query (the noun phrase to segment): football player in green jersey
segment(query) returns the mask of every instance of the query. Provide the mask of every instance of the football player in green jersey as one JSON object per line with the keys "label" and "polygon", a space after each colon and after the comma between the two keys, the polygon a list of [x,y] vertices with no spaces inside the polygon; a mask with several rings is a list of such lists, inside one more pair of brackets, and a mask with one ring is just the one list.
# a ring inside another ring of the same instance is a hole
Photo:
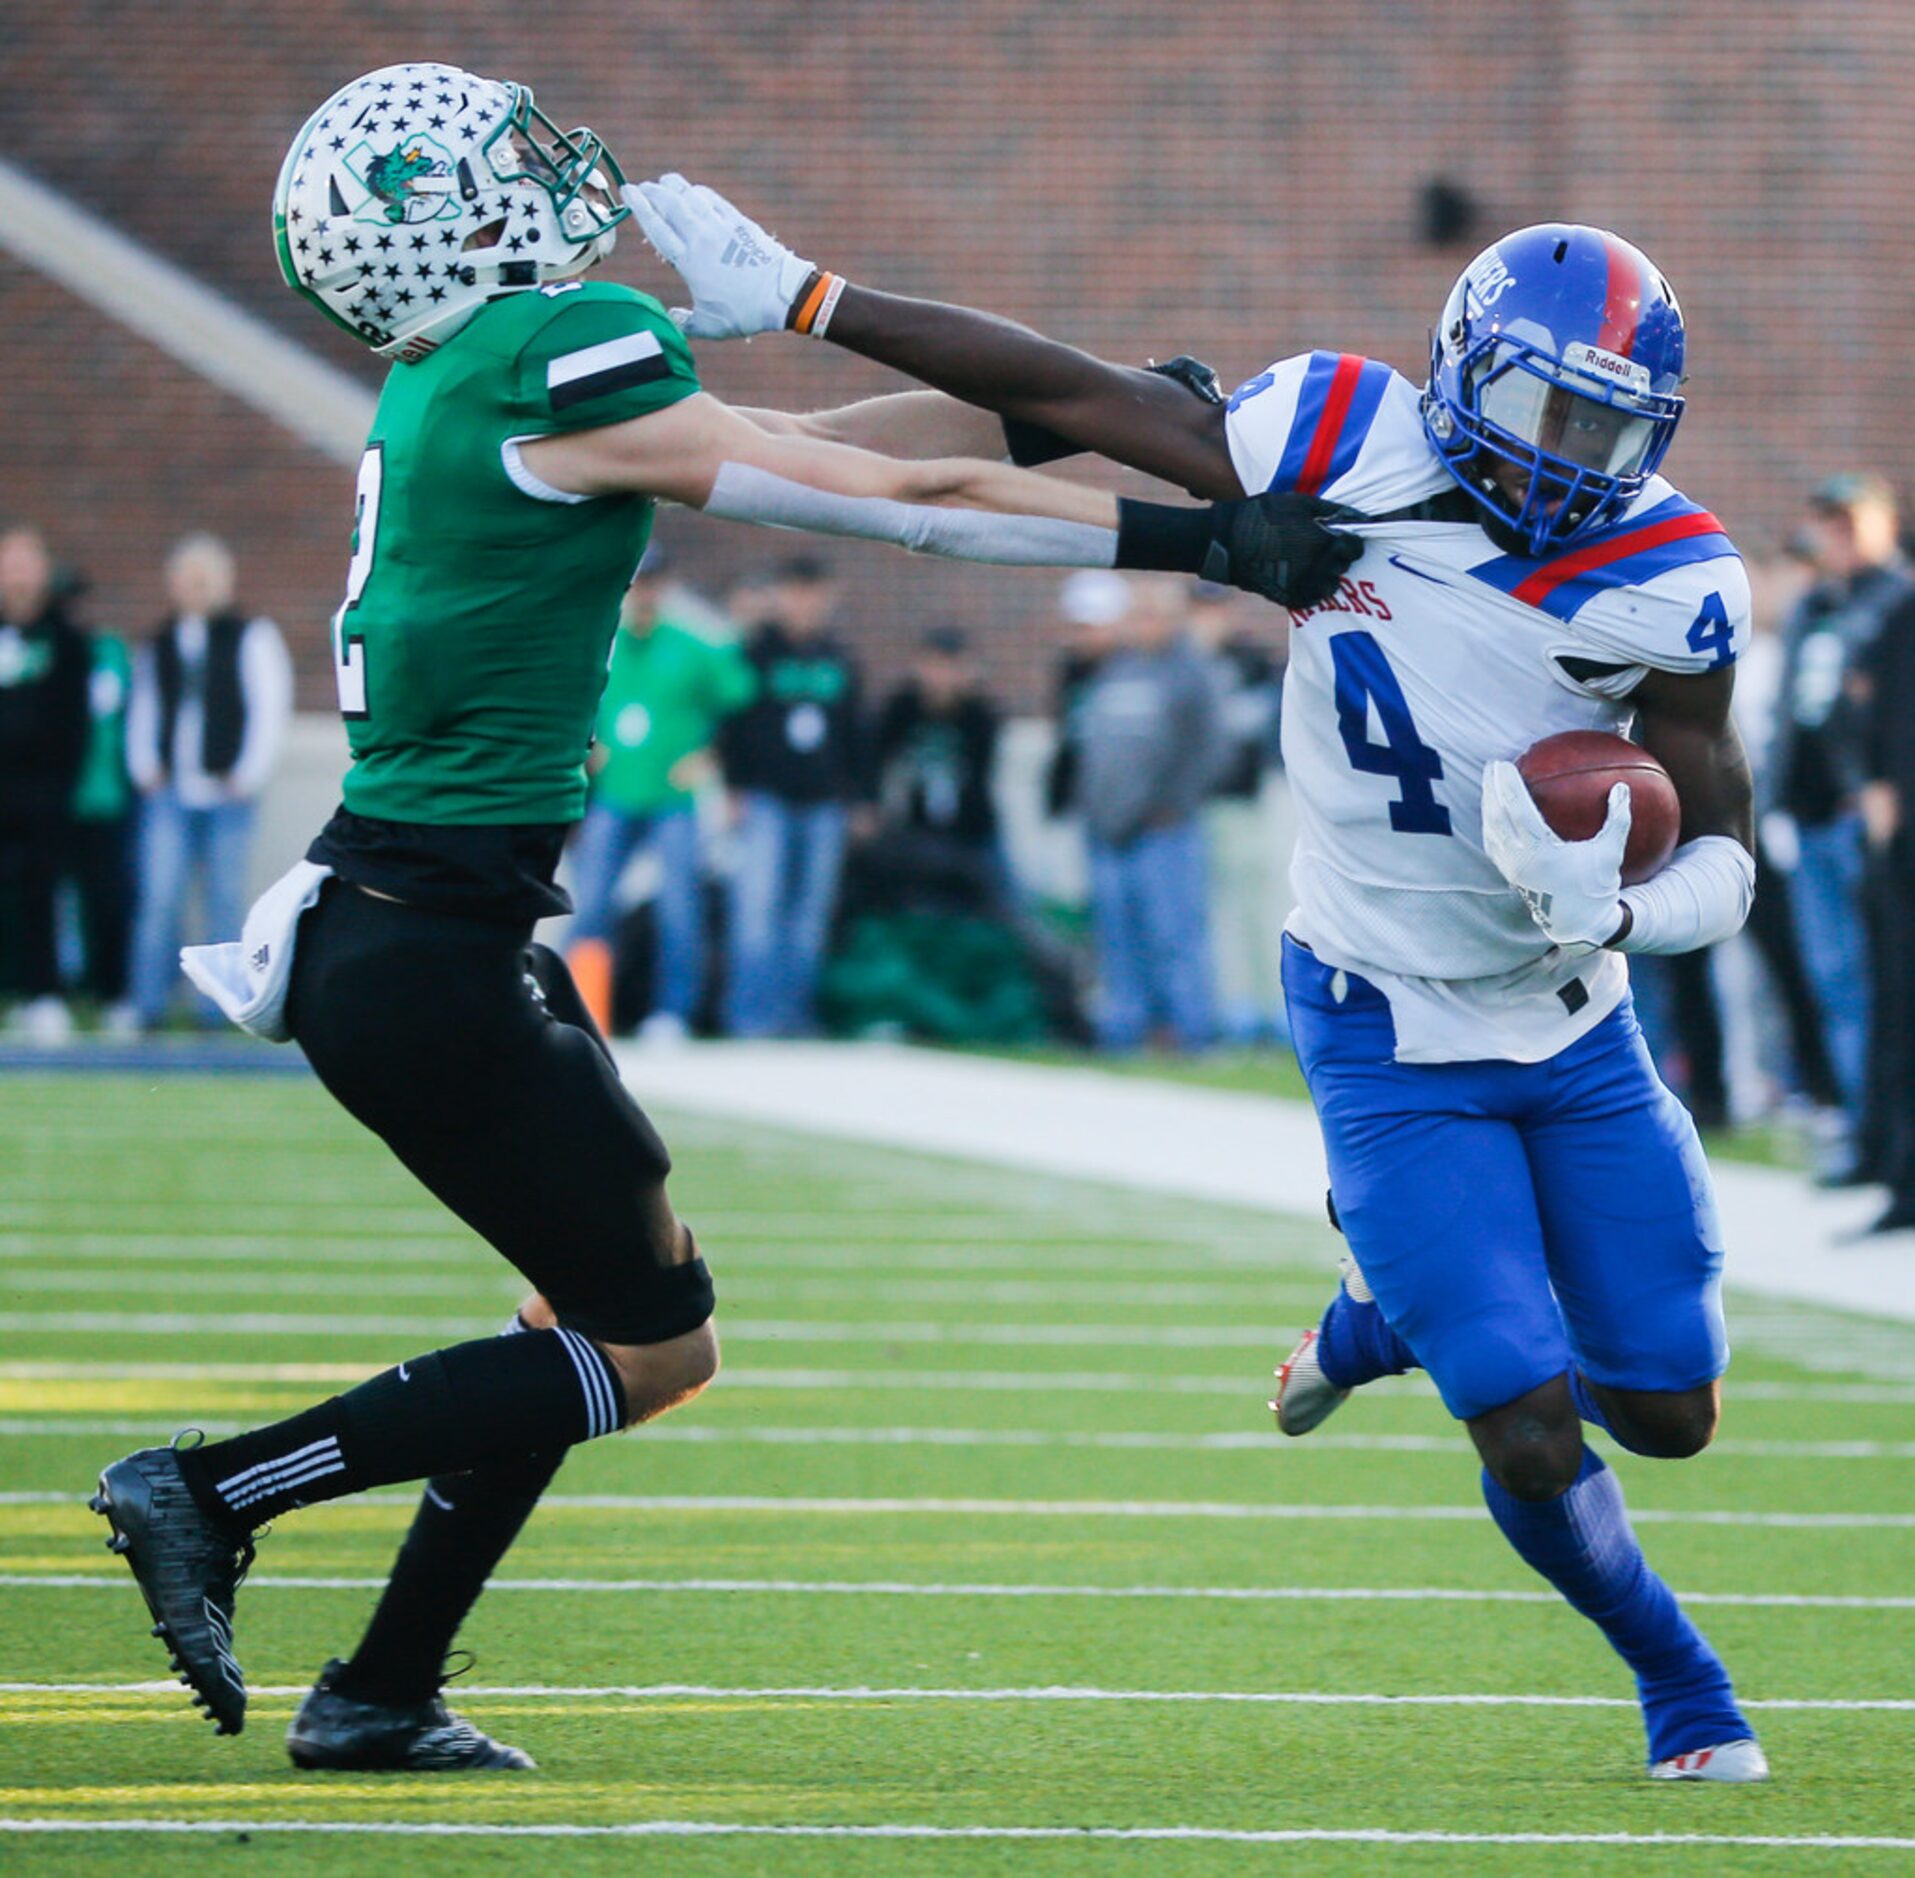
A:
{"label": "football player in green jersey", "polygon": [[[523,88],[432,63],[386,67],[346,86],[316,111],[289,149],[274,201],[278,259],[291,287],[393,361],[358,472],[356,533],[332,650],[353,755],[340,808],[299,867],[248,916],[243,966],[267,985],[254,1027],[297,1040],[326,1087],[535,1287],[505,1336],[426,1353],[290,1420],[195,1449],[144,1450],[106,1469],[97,1497],[182,1677],[222,1733],[242,1727],[246,1686],[233,1651],[232,1607],[258,1525],[290,1508],[400,1481],[430,1480],[367,1638],[349,1662],[328,1664],[288,1735],[295,1762],[322,1767],[527,1767],[530,1759],[447,1712],[438,1692],[451,1637],[572,1444],[656,1417],[700,1392],[718,1369],[711,1277],[666,1194],[667,1151],[628,1093],[557,956],[530,941],[534,920],[569,907],[553,878],[565,834],[585,805],[584,765],[622,592],[647,543],[657,498],[729,517],[877,539],[966,558],[1038,564],[1200,567],[1300,605],[1325,594],[1356,550],[1302,497],[1176,509],[1130,502],[988,460],[897,461],[856,444],[910,451],[945,402],[911,392],[812,419],[732,410],[702,390],[684,337],[654,299],[586,277],[627,219],[618,166],[591,131],[559,132]],[[980,444],[1000,447],[996,419],[980,418]]]}

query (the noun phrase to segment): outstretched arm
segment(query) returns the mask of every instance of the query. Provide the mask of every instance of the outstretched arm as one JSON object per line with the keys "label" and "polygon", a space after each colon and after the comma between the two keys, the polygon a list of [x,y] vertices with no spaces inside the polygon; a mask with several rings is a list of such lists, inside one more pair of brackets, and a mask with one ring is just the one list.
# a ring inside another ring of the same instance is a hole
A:
{"label": "outstretched arm", "polygon": [[918,390],[885,395],[818,412],[800,414],[740,407],[739,414],[773,435],[809,437],[904,458],[945,457],[1001,458],[1006,452],[1002,421],[994,414],[936,391]]}
{"label": "outstretched arm", "polygon": [[670,176],[628,190],[626,199],[654,247],[688,282],[696,303],[684,319],[691,337],[729,337],[786,326],[824,337],[957,397],[1213,499],[1244,494],[1229,455],[1222,406],[1195,399],[1174,378],[1113,364],[988,313],[855,287],[800,260],[714,192]]}
{"label": "outstretched arm", "polygon": [[1139,502],[1003,464],[956,457],[909,463],[805,435],[773,434],[702,391],[625,422],[520,443],[520,487],[557,500],[636,493],[678,501],[719,517],[890,542],[917,551],[1008,564],[1137,568],[1207,574],[1294,606],[1331,591],[1359,544],[1322,527],[1311,499],[1285,495],[1190,508]]}
{"label": "outstretched arm", "polygon": [[949,457],[918,461],[896,459],[815,435],[807,421],[775,429],[701,391],[655,413],[598,429],[556,435],[521,445],[522,460],[541,480],[576,495],[647,494],[702,509],[710,503],[721,470],[728,465],[750,468],[830,495],[1020,514],[1115,530],[1118,500],[1107,492],[1026,471],[1001,462]]}
{"label": "outstretched arm", "polygon": [[839,297],[826,333],[832,342],[1004,416],[1051,431],[1083,447],[1212,499],[1244,494],[1225,441],[1223,406],[1195,400],[1183,386],[1147,370],[1113,364],[990,313],[847,285]]}

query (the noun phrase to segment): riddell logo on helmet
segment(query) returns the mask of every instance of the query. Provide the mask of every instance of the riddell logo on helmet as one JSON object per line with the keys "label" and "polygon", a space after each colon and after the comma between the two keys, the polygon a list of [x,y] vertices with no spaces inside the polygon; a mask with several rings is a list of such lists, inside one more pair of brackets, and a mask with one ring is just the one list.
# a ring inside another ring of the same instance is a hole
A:
{"label": "riddell logo on helmet", "polygon": [[1631,390],[1647,392],[1650,388],[1650,377],[1646,368],[1638,362],[1625,359],[1614,353],[1582,342],[1575,342],[1565,348],[1563,358],[1565,367],[1626,385]]}

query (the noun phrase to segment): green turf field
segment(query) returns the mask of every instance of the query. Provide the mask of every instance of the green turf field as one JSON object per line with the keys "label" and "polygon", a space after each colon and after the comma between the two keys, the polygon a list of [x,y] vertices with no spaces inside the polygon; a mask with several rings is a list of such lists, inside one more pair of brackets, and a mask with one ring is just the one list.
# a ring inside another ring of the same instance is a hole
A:
{"label": "green turf field", "polygon": [[[280,1413],[413,1352],[494,1327],[517,1296],[513,1278],[303,1079],[67,1076],[0,1080],[0,1812],[0,1870],[288,1869],[569,1870],[825,1873],[1533,1872],[1576,1858],[1603,1872],[1914,1871],[1915,1331],[1767,1306],[1744,1309],[1723,1443],[1693,1464],[1619,1463],[1651,1552],[1738,1671],[1777,1770],[1766,1789],[1650,1786],[1626,1678],[1590,1628],[1542,1593],[1481,1514],[1470,1457],[1429,1395],[1405,1384],[1371,1392],[1311,1440],[1279,1445],[1263,1406],[1269,1366],[1323,1299],[1335,1249],[1326,1231],[1085,1186],[668,1118],[681,1200],[718,1272],[728,1372],[690,1411],[577,1454],[464,1638],[479,1655],[460,1704],[541,1762],[536,1775],[417,1778],[296,1775],[279,1742],[295,1698],[327,1655],[348,1651],[410,1510],[398,1493],[290,1517],[267,1539],[239,1609],[239,1648],[256,1690],[247,1733],[218,1740],[170,1684],[134,1588],[81,1503],[103,1461],[194,1423],[215,1434]],[[219,1834],[19,1833],[47,1821],[229,1822]],[[289,1822],[488,1829],[468,1837],[266,1831]],[[925,1828],[931,1837],[749,1835],[738,1827]],[[657,1826],[673,1838],[509,1836],[502,1829]],[[1299,1849],[1226,1834],[1350,1834]],[[1514,1834],[1569,1835],[1570,1847],[1482,1842]],[[1460,1843],[1389,1843],[1380,1834],[1459,1835]]]}

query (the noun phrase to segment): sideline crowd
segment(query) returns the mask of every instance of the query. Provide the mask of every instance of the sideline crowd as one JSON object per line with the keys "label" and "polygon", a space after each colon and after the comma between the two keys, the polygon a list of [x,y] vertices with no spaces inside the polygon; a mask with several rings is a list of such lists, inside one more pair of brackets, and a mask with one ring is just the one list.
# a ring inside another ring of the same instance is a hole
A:
{"label": "sideline crowd", "polygon": [[[1056,657],[1049,748],[1017,754],[964,631],[941,623],[917,631],[907,674],[876,701],[836,623],[840,589],[827,563],[801,555],[704,598],[654,548],[626,595],[591,754],[592,800],[566,864],[576,908],[565,943],[581,992],[608,1028],[664,1041],[697,1032],[753,1037],[885,1032],[974,1041],[1086,1040],[1111,1051],[1284,1041],[1279,945],[1291,820],[1277,741],[1286,639],[1282,617],[1231,592],[1164,576],[1073,574],[1032,627]],[[1748,931],[1710,955],[1635,961],[1640,1008],[1659,1060],[1706,1127],[1796,1111],[1815,1142],[1823,1180],[1888,1184],[1888,1226],[1915,1223],[1915,819],[1915,584],[1889,485],[1851,473],[1817,487],[1785,548],[1752,563],[1758,633],[1738,676],[1737,710],[1758,778],[1760,892]],[[177,946],[239,931],[258,801],[279,760],[292,705],[292,669],[276,626],[242,606],[231,550],[206,533],[179,541],[162,570],[165,615],[132,643],[87,624],[83,587],[24,524],[0,532],[0,977],[10,1029],[42,1044],[65,1040],[77,1005],[122,1037],[212,1016],[186,996]]]}

